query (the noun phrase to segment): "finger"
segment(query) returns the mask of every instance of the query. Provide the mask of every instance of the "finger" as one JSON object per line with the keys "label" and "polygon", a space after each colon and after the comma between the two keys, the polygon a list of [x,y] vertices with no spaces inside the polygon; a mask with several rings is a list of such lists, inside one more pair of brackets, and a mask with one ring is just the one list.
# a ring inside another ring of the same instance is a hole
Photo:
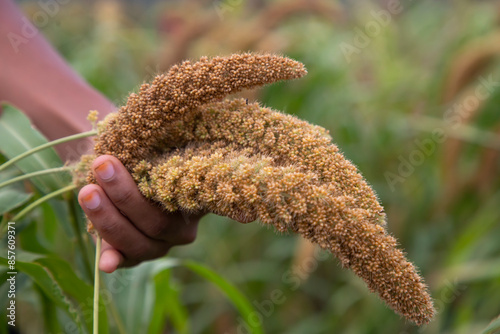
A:
{"label": "finger", "polygon": [[117,269],[125,266],[125,259],[123,255],[117,250],[112,246],[104,240],[102,241],[101,256],[99,264],[99,269],[107,273],[112,273]]}
{"label": "finger", "polygon": [[[111,273],[120,267],[124,267],[125,260],[124,256],[117,250],[112,246],[104,240],[102,240],[101,251],[99,265],[99,270],[103,271],[107,273]],[[95,244],[97,238],[96,234],[92,234],[91,236]]]}
{"label": "finger", "polygon": [[[104,155],[99,157],[94,161],[93,166],[94,174],[99,184],[104,190],[113,203],[138,229],[151,238],[164,241],[168,241],[174,245],[181,244],[185,244],[193,241],[193,228],[196,229],[199,218],[195,217],[192,220],[190,216],[179,213],[167,214],[162,209],[148,201],[140,192],[137,186],[129,172],[117,158],[109,155]],[[195,225],[192,227],[186,229],[186,225]]]}
{"label": "finger", "polygon": [[112,248],[105,251],[101,253],[101,258],[99,264],[99,269],[107,273],[112,273],[117,269],[124,263],[124,258],[122,254],[118,251],[116,249]]}
{"label": "finger", "polygon": [[123,254],[126,260],[141,261],[155,258],[166,254],[165,246],[162,242],[149,238],[142,233],[126,218],[122,215],[98,185],[87,185],[80,190],[78,198],[79,202],[87,216],[92,222],[95,228],[104,240]]}

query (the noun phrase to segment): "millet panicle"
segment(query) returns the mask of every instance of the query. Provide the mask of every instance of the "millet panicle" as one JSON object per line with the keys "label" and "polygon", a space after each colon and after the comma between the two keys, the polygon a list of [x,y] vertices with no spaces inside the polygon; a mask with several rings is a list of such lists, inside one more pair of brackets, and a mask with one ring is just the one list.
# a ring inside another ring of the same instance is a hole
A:
{"label": "millet panicle", "polygon": [[[202,58],[199,62],[193,63],[187,61],[158,76],[149,84],[142,84],[139,94],[131,94],[126,105],[99,124],[95,148],[95,155],[110,154],[120,159],[132,174],[144,196],[161,205],[166,211],[211,212],[243,222],[258,220],[282,232],[293,231],[333,253],[344,266],[352,270],[395,311],[418,325],[429,323],[435,312],[427,287],[414,266],[397,247],[397,241],[385,230],[386,220],[385,213],[374,192],[351,162],[345,159],[326,130],[291,116],[261,106],[257,103],[247,104],[244,99],[222,100],[225,96],[242,90],[282,80],[299,78],[307,73],[302,64],[284,57],[264,54],[237,54],[229,57]],[[86,182],[96,182],[88,169],[93,157],[83,157],[74,181],[84,185],[82,171],[88,170]]]}

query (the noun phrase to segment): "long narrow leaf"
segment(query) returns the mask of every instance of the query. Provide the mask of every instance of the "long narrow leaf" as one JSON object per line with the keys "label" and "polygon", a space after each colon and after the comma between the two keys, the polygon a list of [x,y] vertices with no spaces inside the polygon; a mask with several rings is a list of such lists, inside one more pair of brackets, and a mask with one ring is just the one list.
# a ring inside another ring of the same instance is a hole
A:
{"label": "long narrow leaf", "polygon": [[485,330],[483,330],[482,334],[496,334],[500,333],[500,316],[499,316],[493,320],[488,326]]}
{"label": "long narrow leaf", "polygon": [[57,317],[57,308],[55,304],[48,298],[38,286],[35,286],[36,291],[39,292],[43,316],[45,330],[49,331],[51,333],[59,333],[63,331],[60,323]]}
{"label": "long narrow leaf", "polygon": [[[13,184],[6,187],[0,189],[0,216],[24,204],[31,198],[32,194],[27,193],[23,188],[22,184]],[[15,178],[18,172],[12,171],[5,171],[0,174],[0,184],[9,179]]]}
{"label": "long narrow leaf", "polygon": [[26,203],[33,195],[15,189],[9,188],[5,188],[0,190],[0,216]]}
{"label": "long narrow leaf", "polygon": [[[28,150],[48,142],[44,136],[32,126],[29,119],[20,111],[11,105],[2,104],[2,113],[0,116],[0,132],[2,136],[0,143],[0,152],[9,159],[14,157]],[[24,173],[29,173],[56,167],[61,167],[63,163],[53,148],[39,152],[16,163],[16,166]],[[56,190],[64,186],[68,181],[67,176],[45,175],[37,177],[32,180],[35,186],[45,193]]]}
{"label": "long narrow leaf", "polygon": [[246,297],[235,287],[233,285],[218,274],[210,269],[193,261],[185,261],[184,265],[194,272],[215,284],[232,302],[243,317],[254,334],[260,334],[264,332],[260,324],[256,325],[248,320],[253,316],[251,315],[256,313],[253,307]]}
{"label": "long narrow leaf", "polygon": [[152,318],[148,330],[149,334],[161,333],[165,325],[167,315],[171,320],[176,333],[183,334],[190,333],[187,310],[180,301],[179,293],[173,285],[174,284],[171,278],[171,269],[167,269],[153,276],[155,287],[155,301],[152,313]]}
{"label": "long narrow leaf", "polygon": [[[59,283],[65,294],[76,300],[84,316],[87,326],[92,323],[93,297],[93,290],[92,286],[86,283],[77,276],[68,262],[58,258],[51,256],[37,259],[36,262],[48,269],[52,273],[55,280]],[[99,326],[99,333],[103,334],[108,332],[108,326],[106,312],[106,310],[101,303],[99,309],[100,317]]]}
{"label": "long narrow leaf", "polygon": [[184,267],[192,271],[202,277],[211,282],[219,288],[231,301],[245,321],[253,334],[263,334],[263,329],[261,324],[250,323],[249,319],[251,319],[252,315],[256,313],[255,309],[245,296],[233,285],[217,273],[203,265],[193,261],[183,261],[175,259],[168,259],[157,264],[156,271],[157,273],[164,270],[176,267]]}
{"label": "long narrow leaf", "polygon": [[[64,310],[69,314],[79,330],[83,331],[82,323],[80,314],[77,311],[74,304],[64,295],[63,290],[59,283],[53,277],[49,271],[41,265],[37,263],[24,262],[18,260],[16,263],[16,270],[24,273],[30,277],[34,281],[47,297],[51,299],[56,305]],[[6,258],[0,256],[0,266],[8,267],[8,262]]]}
{"label": "long narrow leaf", "polygon": [[[80,330],[90,332],[92,327],[92,311],[93,301],[92,287],[80,279],[74,272],[71,266],[64,260],[51,256],[42,256],[25,252],[17,255],[16,270],[24,273],[30,277],[50,300],[67,312]],[[99,329],[102,334],[108,333],[108,324],[106,315],[105,306],[100,306],[101,320]],[[7,259],[0,257],[0,266],[7,266]]]}

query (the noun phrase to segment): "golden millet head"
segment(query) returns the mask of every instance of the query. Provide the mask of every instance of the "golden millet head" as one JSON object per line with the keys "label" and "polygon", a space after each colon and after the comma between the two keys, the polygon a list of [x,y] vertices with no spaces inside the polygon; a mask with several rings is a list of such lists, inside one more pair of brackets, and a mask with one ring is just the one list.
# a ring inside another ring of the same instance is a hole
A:
{"label": "golden millet head", "polygon": [[253,104],[247,105],[244,99],[207,104],[199,108],[189,117],[169,129],[169,142],[184,143],[189,139],[189,144],[151,159],[148,165],[135,171],[134,175],[144,195],[161,204],[169,211],[211,212],[245,222],[256,220],[275,227],[279,232],[293,231],[335,254],[344,266],[352,270],[365,281],[371,290],[377,292],[384,301],[402,315],[418,324],[427,323],[435,312],[425,284],[414,267],[397,247],[396,240],[385,231],[385,214],[374,192],[350,162],[343,157],[325,130],[293,117]]}
{"label": "golden millet head", "polygon": [[[168,211],[212,212],[243,222],[258,220],[282,232],[293,231],[330,251],[339,258],[343,266],[351,269],[366,282],[367,286],[399,314],[419,325],[429,322],[435,313],[432,300],[422,279],[415,268],[397,247],[397,242],[385,229],[385,213],[375,194],[352,163],[344,158],[326,130],[285,114],[262,107],[258,103],[247,104],[245,100],[220,100],[225,96],[236,91],[284,79],[291,79],[303,76],[306,72],[302,64],[284,57],[269,55],[240,54],[225,58],[203,58],[197,63],[186,62],[155,78],[151,84],[144,84],[138,94],[131,94],[125,106],[117,113],[109,115],[100,126],[95,148],[96,154],[111,154],[119,158],[131,172],[143,195],[153,201],[159,203]],[[82,158],[79,172],[85,169],[93,157]]]}
{"label": "golden millet head", "polygon": [[166,145],[163,139],[166,134],[164,127],[205,103],[221,99],[232,93],[278,81],[299,78],[307,73],[302,63],[287,58],[266,54],[254,54],[247,53],[233,55],[229,57],[202,58],[196,63],[186,61],[179,65],[175,65],[167,73],[156,76],[151,84],[143,84],[138,94],[131,93],[125,106],[121,107],[118,113],[112,114],[106,120],[95,146],[96,155],[107,154],[114,155],[130,168],[136,163],[162,148]]}

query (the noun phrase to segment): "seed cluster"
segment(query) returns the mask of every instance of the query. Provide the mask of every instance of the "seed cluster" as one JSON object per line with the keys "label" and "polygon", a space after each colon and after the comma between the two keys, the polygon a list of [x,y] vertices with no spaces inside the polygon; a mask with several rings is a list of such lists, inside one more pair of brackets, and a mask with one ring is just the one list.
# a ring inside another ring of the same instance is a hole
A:
{"label": "seed cluster", "polygon": [[429,322],[435,311],[426,286],[414,267],[397,247],[397,241],[385,231],[385,214],[373,191],[356,169],[340,152],[325,129],[298,119],[241,99],[218,101],[231,92],[279,80],[299,77],[307,73],[302,65],[292,60],[276,56],[243,54],[226,58],[202,59],[198,64],[185,63],[156,78],[151,85],[143,85],[138,95],[132,94],[127,103],[118,113],[108,117],[101,126],[96,146],[96,154],[112,154],[119,158],[132,173],[141,191],[147,198],[159,203],[168,211],[212,212],[243,222],[258,220],[267,225],[273,225],[279,232],[293,231],[329,250],[366,282],[371,291],[376,291],[384,301],[398,313],[419,325]]}
{"label": "seed cluster", "polygon": [[204,57],[194,64],[187,60],[179,65],[175,65],[165,74],[158,75],[150,85],[146,83],[141,86],[139,94],[132,93],[129,97],[126,105],[107,120],[106,128],[99,136],[94,149],[96,154],[113,154],[129,167],[172,144],[164,141],[164,137],[167,135],[166,126],[190,110],[194,110],[201,105],[208,102],[218,100],[232,93],[273,82],[301,77],[307,73],[303,64],[290,59],[268,55],[238,54],[228,58],[218,57],[210,59]]}

